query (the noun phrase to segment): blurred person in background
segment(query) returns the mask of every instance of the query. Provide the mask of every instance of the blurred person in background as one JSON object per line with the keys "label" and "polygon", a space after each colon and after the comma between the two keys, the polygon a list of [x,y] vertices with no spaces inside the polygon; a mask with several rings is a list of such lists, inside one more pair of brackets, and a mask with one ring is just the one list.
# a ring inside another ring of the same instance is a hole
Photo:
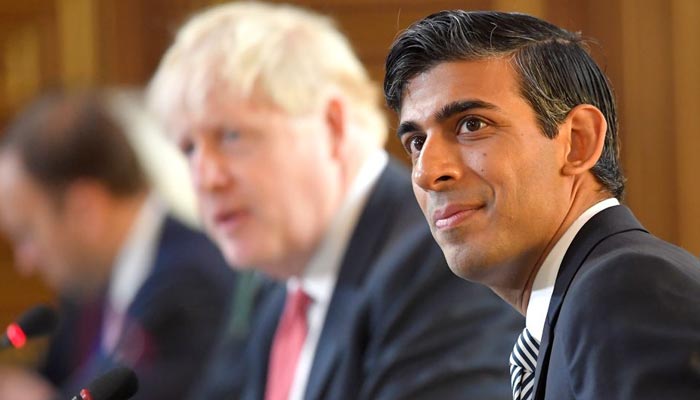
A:
{"label": "blurred person in background", "polygon": [[504,365],[522,319],[485,287],[459,280],[449,269],[412,197],[409,172],[383,150],[387,129],[376,89],[348,43],[328,18],[288,5],[240,2],[218,6],[200,13],[181,28],[149,86],[149,102],[188,159],[205,228],[235,268],[259,271],[281,282],[261,298],[251,323],[244,376],[234,379],[227,364],[239,362],[232,356],[218,351],[210,379],[191,398],[300,399],[430,399],[449,398],[510,399],[508,372]]}
{"label": "blurred person in background", "polygon": [[219,330],[234,280],[220,253],[208,239],[173,217],[161,199],[151,191],[151,184],[130,140],[123,101],[102,92],[82,91],[51,91],[39,97],[16,118],[0,140],[0,225],[13,244],[17,269],[26,274],[38,274],[61,298],[61,324],[51,343],[41,374],[6,369],[0,372],[0,399],[44,399],[75,394],[96,377],[118,364],[126,365],[134,369],[140,381],[140,390],[134,399],[167,400],[183,398],[200,370]]}

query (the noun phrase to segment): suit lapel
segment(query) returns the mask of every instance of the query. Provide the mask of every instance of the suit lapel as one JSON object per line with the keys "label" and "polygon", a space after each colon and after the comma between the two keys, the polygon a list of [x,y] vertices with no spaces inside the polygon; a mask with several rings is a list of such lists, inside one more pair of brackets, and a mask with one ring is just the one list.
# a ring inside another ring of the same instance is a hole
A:
{"label": "suit lapel", "polygon": [[548,368],[551,351],[551,345],[554,334],[554,330],[564,298],[574,278],[590,253],[599,243],[612,235],[631,230],[640,230],[645,231],[627,207],[623,206],[613,206],[602,211],[590,219],[577,234],[566,253],[556,279],[546,319],[539,351],[538,361],[535,373],[534,399],[544,399],[546,384],[546,372]]}
{"label": "suit lapel", "polygon": [[400,193],[395,187],[397,182],[406,182],[397,178],[400,170],[391,160],[387,167],[380,176],[366,204],[351,238],[343,259],[336,284],[326,316],[323,329],[317,346],[304,397],[308,400],[324,398],[324,394],[333,378],[333,373],[338,371],[337,365],[351,340],[352,324],[356,322],[356,316],[361,306],[363,298],[361,292],[364,281],[371,271],[371,267],[382,247],[385,240],[386,225],[392,222],[392,209],[388,206],[389,198],[395,193]]}
{"label": "suit lapel", "polygon": [[257,319],[257,326],[251,328],[251,335],[246,352],[247,364],[248,370],[246,374],[247,385],[242,398],[247,399],[264,399],[267,379],[267,372],[271,346],[281,314],[283,310],[286,297],[286,288],[284,284],[276,284],[276,287],[271,288],[269,293],[263,301],[259,308],[260,315]]}
{"label": "suit lapel", "polygon": [[157,240],[150,272],[139,289],[128,309],[127,314],[130,316],[137,316],[150,307],[149,302],[153,301],[152,294],[158,292],[155,290],[162,282],[163,276],[171,273],[168,269],[168,267],[178,263],[178,259],[182,256],[184,249],[183,245],[188,242],[191,238],[192,233],[170,215],[166,214],[163,218]]}
{"label": "suit lapel", "polygon": [[354,301],[356,288],[346,285],[335,290],[324,325],[322,335],[320,336],[309,377],[305,393],[305,399],[318,399],[325,398],[324,393],[332,378],[332,373],[337,373],[342,354],[347,350],[344,345],[347,341],[346,337],[352,333],[347,319],[357,312],[358,302]]}

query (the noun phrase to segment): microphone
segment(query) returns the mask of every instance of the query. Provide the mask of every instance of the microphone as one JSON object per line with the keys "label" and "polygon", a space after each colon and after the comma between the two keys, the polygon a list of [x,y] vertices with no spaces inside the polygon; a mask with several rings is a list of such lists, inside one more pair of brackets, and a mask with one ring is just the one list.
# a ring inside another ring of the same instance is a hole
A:
{"label": "microphone", "polygon": [[10,324],[0,339],[0,350],[8,347],[21,348],[25,345],[27,339],[52,333],[58,324],[58,317],[56,312],[50,307],[44,305],[40,305],[34,307],[22,314],[16,322]]}
{"label": "microphone", "polygon": [[131,369],[124,367],[116,367],[92,381],[88,386],[80,391],[79,395],[73,396],[71,400],[128,400],[138,391],[138,380],[135,374]]}

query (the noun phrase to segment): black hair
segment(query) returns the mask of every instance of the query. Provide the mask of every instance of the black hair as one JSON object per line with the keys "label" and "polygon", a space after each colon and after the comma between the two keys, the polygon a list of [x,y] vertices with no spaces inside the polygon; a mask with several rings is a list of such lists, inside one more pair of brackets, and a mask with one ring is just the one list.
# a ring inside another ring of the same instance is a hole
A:
{"label": "black hair", "polygon": [[607,130],[603,151],[592,172],[605,188],[620,200],[624,193],[625,179],[619,163],[618,123],[614,95],[608,79],[590,55],[585,43],[579,34],[567,31],[543,20],[524,14],[487,11],[473,11],[451,10],[433,14],[413,24],[399,35],[392,45],[386,61],[384,92],[387,104],[396,112],[400,111],[406,87],[413,78],[441,63],[464,60],[479,60],[498,57],[508,57],[518,75],[521,94],[534,110],[544,135],[550,138],[557,136],[558,127],[564,120],[571,109],[580,104],[589,104],[599,108],[607,121]]}

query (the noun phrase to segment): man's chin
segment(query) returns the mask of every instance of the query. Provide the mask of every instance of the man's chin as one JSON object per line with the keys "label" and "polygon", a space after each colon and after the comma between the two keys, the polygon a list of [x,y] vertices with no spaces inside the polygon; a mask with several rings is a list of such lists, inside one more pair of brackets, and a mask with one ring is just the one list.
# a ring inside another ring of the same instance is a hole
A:
{"label": "man's chin", "polygon": [[479,283],[483,283],[489,280],[489,276],[492,270],[492,269],[488,263],[480,257],[479,252],[467,250],[466,246],[463,246],[459,249],[458,254],[453,254],[445,257],[452,272],[459,277],[466,280]]}
{"label": "man's chin", "polygon": [[482,274],[476,272],[473,268],[462,266],[463,265],[453,267],[450,263],[450,270],[457,276],[462,279],[473,282],[479,283],[481,282]]}
{"label": "man's chin", "polygon": [[220,245],[219,247],[222,251],[225,260],[230,267],[236,270],[249,270],[258,269],[258,267],[262,261],[259,257],[249,252],[242,251],[241,248],[246,246],[237,245],[233,246]]}

